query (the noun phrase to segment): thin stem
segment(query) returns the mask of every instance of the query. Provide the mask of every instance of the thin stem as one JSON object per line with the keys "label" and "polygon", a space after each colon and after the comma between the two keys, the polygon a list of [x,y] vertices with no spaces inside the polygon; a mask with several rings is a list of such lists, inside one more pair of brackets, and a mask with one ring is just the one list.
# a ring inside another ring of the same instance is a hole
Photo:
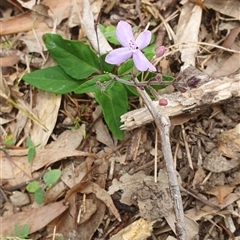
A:
{"label": "thin stem", "polygon": [[142,82],[130,81],[122,79],[116,76],[116,75],[111,74],[109,75],[113,78],[112,79],[124,84],[131,86],[140,87],[150,87],[150,85],[168,85],[172,83],[167,82],[163,82],[162,79],[150,79],[147,81]]}

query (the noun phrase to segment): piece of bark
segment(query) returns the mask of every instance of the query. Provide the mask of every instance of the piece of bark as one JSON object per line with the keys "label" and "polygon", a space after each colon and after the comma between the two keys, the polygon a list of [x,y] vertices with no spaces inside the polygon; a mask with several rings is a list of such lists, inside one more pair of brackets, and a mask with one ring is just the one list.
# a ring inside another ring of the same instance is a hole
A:
{"label": "piece of bark", "polygon": [[[210,81],[208,81],[196,88],[194,88],[183,93],[179,92],[175,92],[171,94],[166,94],[161,97],[166,99],[168,103],[166,106],[159,106],[159,101],[153,101],[161,113],[170,117],[179,115],[183,113],[193,113],[197,111],[202,109],[206,109],[212,105],[221,103],[225,101],[234,97],[240,97],[240,73],[239,71],[235,74],[229,76],[214,78]],[[120,126],[122,130],[131,130],[144,125],[153,121],[152,115],[151,115],[146,107],[145,107],[128,112],[121,116],[121,121],[124,124]]]}

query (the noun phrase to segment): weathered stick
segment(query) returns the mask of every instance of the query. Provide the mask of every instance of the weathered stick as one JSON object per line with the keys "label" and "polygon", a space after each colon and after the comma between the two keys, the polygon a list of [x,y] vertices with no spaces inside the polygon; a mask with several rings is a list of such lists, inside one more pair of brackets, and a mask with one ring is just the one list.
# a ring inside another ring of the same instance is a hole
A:
{"label": "weathered stick", "polygon": [[143,100],[152,116],[155,122],[161,138],[162,144],[162,149],[164,157],[167,170],[170,188],[174,208],[176,223],[175,221],[177,240],[186,240],[186,233],[184,221],[184,216],[182,200],[179,186],[176,174],[176,171],[174,167],[173,158],[171,148],[169,135],[170,123],[169,117],[162,114],[156,107],[153,102],[148,95],[144,88],[136,87],[139,82],[137,78],[135,78],[136,88],[140,96]]}
{"label": "weathered stick", "polygon": [[[231,76],[219,78],[214,78],[210,81],[205,83],[198,88],[194,88],[185,92],[186,93],[177,92],[170,94],[166,94],[161,97],[165,98],[168,102],[168,106],[159,106],[158,100],[152,102],[155,108],[163,115],[171,117],[172,116],[176,116],[183,113],[187,113],[197,111],[197,110],[206,108],[214,104],[219,103],[231,98],[236,97],[240,97],[240,72]],[[129,112],[121,116],[121,121],[123,124],[121,127],[122,130],[131,130],[138,127],[142,126],[148,123],[153,121],[153,118],[146,106],[142,108]]]}

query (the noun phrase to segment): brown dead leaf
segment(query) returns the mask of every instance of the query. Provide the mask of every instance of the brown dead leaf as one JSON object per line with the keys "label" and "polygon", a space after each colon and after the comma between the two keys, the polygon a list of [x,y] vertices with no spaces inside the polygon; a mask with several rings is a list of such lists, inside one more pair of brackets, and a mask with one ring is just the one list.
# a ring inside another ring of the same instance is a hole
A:
{"label": "brown dead leaf", "polygon": [[36,1],[35,0],[31,0],[25,1],[17,0],[21,5],[23,7],[28,9],[32,9],[32,8],[36,3]]}
{"label": "brown dead leaf", "polygon": [[33,6],[32,9],[31,17],[37,21],[45,21],[49,27],[53,27],[54,25],[52,17],[49,16],[49,7],[45,5],[41,4],[37,4]]}
{"label": "brown dead leaf", "polygon": [[66,190],[67,186],[61,181],[59,182],[58,182],[51,187],[51,188],[47,190],[44,196],[44,203],[45,205],[56,201],[56,200],[65,195]]}
{"label": "brown dead leaf", "polygon": [[103,122],[102,118],[99,118],[99,117],[101,114],[102,113],[101,108],[100,106],[97,106],[95,110],[92,115],[93,115],[93,118],[95,121],[94,127],[96,132],[97,138],[97,140],[101,142],[107,146],[109,147],[113,147],[114,145],[113,140],[110,134],[107,126]]}
{"label": "brown dead leaf", "polygon": [[[76,230],[74,226],[76,226],[76,218],[70,216],[75,216],[73,210],[69,215],[69,212],[66,216],[66,218],[62,218],[60,229],[63,230],[64,235],[72,234],[72,231],[78,232],[77,233],[76,239],[92,239],[92,237],[96,231],[103,219],[105,214],[106,206],[102,201],[96,198],[95,194],[91,193],[87,195],[88,200],[92,198],[97,207],[97,209],[93,216],[86,221],[78,225]],[[64,172],[61,179],[70,187],[73,187],[76,183],[80,182],[82,178],[86,173],[88,169],[92,166],[93,159],[87,158],[87,160],[81,164],[79,168],[78,167],[72,170],[72,174],[68,175],[68,173],[71,173],[70,168],[65,174]],[[104,189],[105,187],[107,175],[107,170],[109,165],[109,161],[103,161],[96,170],[101,173],[95,180],[98,185]],[[68,225],[69,220],[74,223],[68,228],[65,226]],[[77,202],[70,202],[70,210],[73,203],[75,207]],[[69,176],[73,176],[72,179],[69,179]],[[76,196],[75,194],[70,197]]]}
{"label": "brown dead leaf", "polygon": [[[156,184],[154,181],[154,177],[150,176],[146,176],[144,172],[140,171],[135,174],[131,175],[125,174],[117,181],[115,178],[112,182],[112,184],[109,188],[109,193],[112,194],[119,190],[123,191],[121,198],[121,202],[128,205],[137,204],[139,208],[139,215],[150,221],[152,221],[168,215],[170,209],[172,209],[172,203],[170,194],[168,190],[169,186],[168,185],[168,179],[166,173],[163,171],[159,171],[158,181]],[[134,198],[137,201],[133,201]]]}
{"label": "brown dead leaf", "polygon": [[223,154],[216,149],[213,149],[204,159],[203,164],[203,168],[212,172],[225,172],[230,170],[236,167],[240,164],[240,162],[238,159],[234,159],[230,160],[226,158]]}
{"label": "brown dead leaf", "polygon": [[[234,73],[235,72],[240,68],[239,53],[235,53],[233,54],[228,56],[224,55],[216,59],[216,63],[214,63],[218,65],[218,68],[211,75],[214,77],[218,77],[227,76]],[[240,51],[240,48],[239,49]]]}
{"label": "brown dead leaf", "polygon": [[76,149],[80,145],[84,137],[86,129],[84,128],[86,127],[85,124],[82,124],[78,129],[72,130],[67,130],[60,134],[57,139],[46,146],[46,149],[55,148],[59,148]]}
{"label": "brown dead leaf", "polygon": [[2,57],[0,59],[0,67],[7,66],[12,66],[16,64],[18,61],[19,63],[20,57],[15,55],[16,56],[12,55],[12,56],[8,56]]}
{"label": "brown dead leaf", "polygon": [[240,8],[239,1],[237,0],[225,1],[227,0],[204,0],[204,3],[206,7],[210,9],[210,8],[221,13],[226,15],[231,16],[239,20],[240,20],[240,14],[239,16]]}
{"label": "brown dead leaf", "polygon": [[[95,31],[94,18],[90,4],[89,0],[82,0],[83,5],[82,8],[82,14],[80,19],[81,23],[81,25],[83,28],[85,33],[93,48],[94,48],[97,52],[99,48],[100,54],[103,54],[112,50],[112,48],[107,41],[102,33],[98,27],[97,28],[98,39],[97,39]],[[94,0],[93,3],[95,2]],[[100,12],[100,7],[99,10]]]}
{"label": "brown dead leaf", "polygon": [[62,214],[57,218],[54,219],[48,226],[48,232],[54,232],[54,228],[56,229],[57,227],[57,232],[62,234],[65,237],[69,231],[75,230],[76,226],[77,211],[76,196],[77,195],[72,195],[69,199],[68,204],[69,208]]}
{"label": "brown dead leaf", "polygon": [[112,199],[107,191],[106,191],[97,184],[93,182],[87,182],[80,191],[81,193],[86,194],[94,193],[98,199],[99,199],[105,203],[105,204],[113,214],[120,222],[121,220],[121,219],[120,215],[113,202]]}
{"label": "brown dead leaf", "polygon": [[[94,161],[94,158],[92,157],[87,157],[84,162],[75,167],[74,167],[72,163],[65,163],[62,171],[61,180],[70,188],[71,188],[78,183],[81,182],[81,181],[87,172],[91,167]],[[70,176],[72,177],[69,177]]]}
{"label": "brown dead leaf", "polygon": [[[202,10],[199,6],[195,7],[190,3],[185,3],[181,11],[181,13],[179,21],[177,28],[175,44],[177,43],[192,42],[196,42],[198,41],[198,37],[201,20],[202,14]],[[190,65],[195,66],[195,60],[196,62],[195,56],[198,50],[198,46],[196,45],[187,44],[183,46],[182,46],[180,50],[181,54],[181,58],[184,63],[184,69]]]}
{"label": "brown dead leaf", "polygon": [[206,175],[205,172],[201,166],[199,166],[196,172],[193,180],[192,183],[193,188],[197,187],[195,186],[201,183]]}
{"label": "brown dead leaf", "polygon": [[95,213],[97,209],[97,205],[96,204],[93,200],[94,199],[86,199],[83,203],[83,201],[80,202],[81,214],[79,218],[79,222],[76,223],[81,224],[85,222]]}
{"label": "brown dead leaf", "polygon": [[238,129],[240,126],[240,124],[239,124],[234,128],[230,130],[226,131],[224,131],[218,138],[218,151],[222,153],[228,158],[239,159],[240,155],[240,132]]}
{"label": "brown dead leaf", "polygon": [[231,48],[234,42],[239,34],[240,30],[240,27],[234,27],[236,28],[232,28],[229,33],[227,37],[224,41],[222,45],[223,47],[227,48]]}
{"label": "brown dead leaf", "polygon": [[33,109],[39,118],[39,119],[44,126],[47,126],[48,130],[49,131],[46,131],[36,123],[33,123],[33,125],[30,132],[30,136],[33,143],[35,145],[41,144],[41,147],[44,147],[47,143],[52,132],[55,126],[61,101],[61,95],[54,94],[46,92],[40,91],[38,91],[35,97],[36,97],[36,105]]}
{"label": "brown dead leaf", "polygon": [[50,222],[62,213],[69,207],[65,205],[64,206],[63,201],[53,203],[45,206],[33,209],[29,211],[21,212],[15,214],[7,217],[0,217],[1,227],[1,231],[0,233],[2,237],[8,236],[10,235],[14,235],[14,225],[18,223],[18,226],[22,226],[23,224],[27,224],[30,228],[29,233],[33,233],[41,229],[47,225]]}
{"label": "brown dead leaf", "polygon": [[72,156],[87,156],[96,157],[96,155],[91,153],[76,150],[64,148],[55,148],[53,149],[41,149],[36,151],[36,153],[35,157],[33,161],[32,167],[32,171],[36,171],[45,166],[48,166],[53,163],[61,159]]}
{"label": "brown dead leaf", "polygon": [[[8,113],[11,112],[11,111],[13,107],[7,100],[8,97],[10,97],[10,90],[4,78],[1,77],[0,80],[0,87],[1,85],[0,94],[0,104],[1,102],[0,108],[0,112],[4,113]],[[0,73],[2,76],[2,71],[0,68]]]}
{"label": "brown dead leaf", "polygon": [[[198,234],[199,230],[199,226],[197,222],[193,219],[185,215],[184,220],[186,232],[186,240],[191,240],[195,239],[194,237]],[[175,233],[176,234],[175,224],[176,222],[175,215],[173,211],[173,209],[166,218],[166,220],[168,224]]]}
{"label": "brown dead leaf", "polygon": [[[36,21],[31,17],[31,13],[30,11],[25,13],[6,20],[2,22],[0,22],[0,28],[1,30],[0,35],[15,34],[13,33],[24,32],[28,32],[30,29],[31,31],[34,26],[35,31],[38,32],[39,28],[46,28],[49,26],[43,21]],[[72,4],[70,0],[67,0],[60,3],[53,0],[46,0],[41,3],[50,8],[49,13],[53,13],[51,15],[52,18],[57,20],[57,25],[70,15]],[[35,0],[33,4],[28,8],[32,8],[33,5],[35,5]],[[52,29],[49,29],[50,33]]]}
{"label": "brown dead leaf", "polygon": [[0,151],[0,173],[4,173],[1,178],[8,180],[9,185],[13,186],[17,184],[31,180],[32,178],[31,176],[32,172],[36,171],[43,167],[48,166],[53,163],[67,157],[76,156],[90,156],[95,157],[95,154],[69,149],[59,148],[61,149],[42,149],[36,150],[36,154],[32,164],[28,163],[27,157],[28,149],[20,149],[16,150],[10,149],[7,150],[7,155],[2,151]]}
{"label": "brown dead leaf", "polygon": [[228,185],[224,185],[222,186],[216,186],[210,191],[206,191],[206,193],[217,197],[219,205],[220,204],[222,204],[225,197],[229,195],[233,191],[235,187],[233,187]]}
{"label": "brown dead leaf", "polygon": [[[185,211],[185,215],[194,220],[194,221],[198,221],[207,216],[210,218],[210,216],[217,214],[219,211],[219,210],[214,209],[207,205],[205,205],[198,211],[197,212],[195,207]],[[208,200],[208,201],[214,205],[217,205],[221,208],[219,209],[223,209],[232,204],[240,198],[240,195],[236,193],[231,193],[227,196],[226,196],[223,202],[223,204],[219,205],[217,198],[214,197]]]}

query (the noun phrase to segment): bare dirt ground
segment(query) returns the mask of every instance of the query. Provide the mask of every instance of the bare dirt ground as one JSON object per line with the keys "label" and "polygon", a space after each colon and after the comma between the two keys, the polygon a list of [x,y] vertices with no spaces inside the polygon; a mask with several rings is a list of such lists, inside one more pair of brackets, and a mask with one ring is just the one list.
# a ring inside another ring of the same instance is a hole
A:
{"label": "bare dirt ground", "polygon": [[[46,33],[57,33],[68,39],[80,40],[85,37],[90,45],[97,51],[96,36],[91,18],[105,26],[114,25],[123,20],[143,30],[147,27],[155,35],[155,46],[165,45],[166,49],[164,55],[152,62],[160,73],[175,77],[175,86],[169,86],[159,91],[159,95],[168,101],[168,106],[158,106],[159,111],[171,118],[170,137],[171,148],[182,196],[187,240],[198,239],[240,239],[240,59],[240,7],[239,0],[192,0],[179,2],[174,0],[157,1],[153,0],[120,1],[88,0],[62,1],[46,0],[36,5],[35,1],[4,0],[0,2],[1,12],[0,33],[1,37],[0,122],[0,174],[1,183],[0,192],[1,220],[0,239],[73,239],[88,240],[93,239],[164,240],[177,239],[175,228],[175,218],[161,142],[151,115],[145,107],[141,99],[134,97],[129,99],[129,111],[121,117],[124,139],[120,142],[113,137],[106,125],[100,108],[91,94],[70,94],[58,95],[42,91],[32,87],[21,79],[24,74],[54,64],[41,38]],[[37,204],[34,197],[25,187],[34,180],[43,190],[43,204]],[[42,176],[50,170],[61,170],[61,176],[56,183],[46,185],[47,180]],[[98,38],[101,51],[109,51],[104,39]],[[193,82],[193,90],[189,84],[189,76],[200,78],[201,82]],[[34,160],[28,161],[32,151]],[[188,89],[181,90],[187,84]]]}

